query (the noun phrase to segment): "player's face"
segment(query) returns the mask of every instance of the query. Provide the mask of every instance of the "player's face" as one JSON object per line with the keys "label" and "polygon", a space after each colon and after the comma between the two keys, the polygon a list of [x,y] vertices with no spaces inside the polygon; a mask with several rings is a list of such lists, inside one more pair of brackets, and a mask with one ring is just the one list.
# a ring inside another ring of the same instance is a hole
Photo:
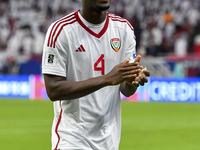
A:
{"label": "player's face", "polygon": [[88,6],[90,6],[100,11],[104,11],[108,9],[109,9],[110,5],[110,1],[112,0],[83,0],[84,3]]}

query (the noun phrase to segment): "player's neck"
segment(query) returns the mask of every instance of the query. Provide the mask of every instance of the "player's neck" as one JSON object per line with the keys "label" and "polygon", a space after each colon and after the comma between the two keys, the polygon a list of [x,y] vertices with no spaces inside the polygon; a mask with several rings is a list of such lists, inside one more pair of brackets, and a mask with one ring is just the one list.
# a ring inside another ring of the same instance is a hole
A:
{"label": "player's neck", "polygon": [[96,24],[102,23],[106,18],[107,11],[97,11],[99,12],[95,11],[91,11],[86,9],[82,9],[81,8],[80,13],[84,19],[91,23]]}

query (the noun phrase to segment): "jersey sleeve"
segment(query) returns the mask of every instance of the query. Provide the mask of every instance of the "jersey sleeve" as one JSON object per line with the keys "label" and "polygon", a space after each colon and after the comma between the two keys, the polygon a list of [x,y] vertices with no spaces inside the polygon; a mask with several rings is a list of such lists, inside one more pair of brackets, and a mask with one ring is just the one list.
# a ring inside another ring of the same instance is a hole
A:
{"label": "jersey sleeve", "polygon": [[66,77],[66,71],[67,53],[67,42],[66,40],[64,44],[62,41],[62,38],[64,38],[63,33],[59,34],[58,38],[56,39],[56,43],[54,42],[55,36],[53,36],[54,34],[53,25],[55,24],[52,24],[49,28],[46,35],[44,44],[43,49],[42,66],[42,73],[45,74],[49,74],[61,76]]}
{"label": "jersey sleeve", "polygon": [[124,60],[125,62],[128,58],[129,60],[129,62],[134,62],[134,61],[136,57],[136,40],[133,27],[129,24],[127,31],[128,31],[127,34],[128,39],[127,37],[128,44],[127,42],[128,46],[128,48],[127,48],[125,56],[125,60]]}

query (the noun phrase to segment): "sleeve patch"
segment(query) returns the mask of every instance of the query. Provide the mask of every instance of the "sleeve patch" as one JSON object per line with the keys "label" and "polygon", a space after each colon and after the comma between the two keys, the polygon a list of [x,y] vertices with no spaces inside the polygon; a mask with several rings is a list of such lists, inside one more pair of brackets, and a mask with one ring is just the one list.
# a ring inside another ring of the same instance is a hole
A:
{"label": "sleeve patch", "polygon": [[54,53],[50,53],[48,51],[45,55],[45,66],[57,66],[57,57]]}

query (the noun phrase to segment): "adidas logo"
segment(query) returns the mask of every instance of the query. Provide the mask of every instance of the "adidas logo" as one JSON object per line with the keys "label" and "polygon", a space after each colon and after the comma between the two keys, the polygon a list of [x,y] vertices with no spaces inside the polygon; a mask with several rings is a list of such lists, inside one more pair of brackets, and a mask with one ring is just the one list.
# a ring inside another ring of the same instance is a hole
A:
{"label": "adidas logo", "polygon": [[85,52],[86,51],[82,45],[75,51],[78,52]]}

